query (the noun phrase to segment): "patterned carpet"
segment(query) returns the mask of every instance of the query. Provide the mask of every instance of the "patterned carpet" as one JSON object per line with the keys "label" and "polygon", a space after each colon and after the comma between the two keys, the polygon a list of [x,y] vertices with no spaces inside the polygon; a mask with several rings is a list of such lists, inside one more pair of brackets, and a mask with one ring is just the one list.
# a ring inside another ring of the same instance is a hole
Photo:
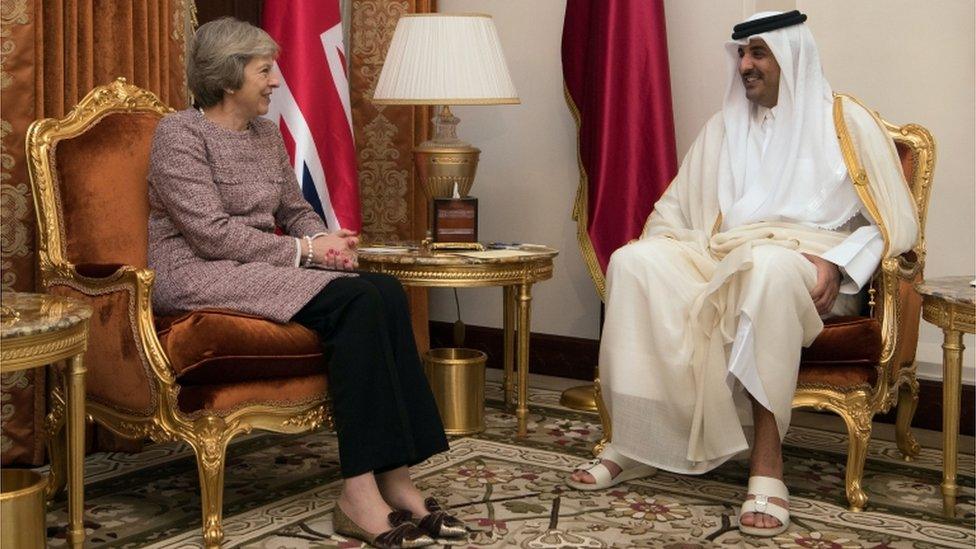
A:
{"label": "patterned carpet", "polygon": [[[474,531],[467,542],[454,547],[646,547],[679,548],[709,547],[876,548],[974,547],[974,455],[960,455],[958,520],[941,518],[941,452],[925,448],[916,462],[904,463],[893,442],[871,441],[864,485],[870,499],[867,512],[847,512],[843,495],[844,437],[827,431],[792,427],[785,446],[786,483],[791,487],[793,526],[771,541],[739,535],[734,516],[742,498],[748,470],[744,462],[729,463],[707,475],[694,477],[663,473],[602,492],[580,493],[562,484],[568,472],[586,457],[600,430],[595,416],[561,409],[555,391],[532,390],[529,436],[516,442],[514,416],[501,410],[499,386],[489,384],[488,430],[478,437],[452,439],[451,450],[414,468],[419,487],[454,509]],[[224,500],[225,547],[271,548],[360,547],[359,543],[331,534],[331,508],[340,486],[335,437],[320,431],[303,437],[260,434],[241,438],[231,448]],[[172,444],[152,446],[140,454],[95,454],[86,461],[86,519],[89,547],[178,548],[202,546],[196,464],[187,446]],[[48,515],[48,525],[65,524],[65,502],[58,501]],[[64,547],[63,529],[50,527],[50,547]]]}

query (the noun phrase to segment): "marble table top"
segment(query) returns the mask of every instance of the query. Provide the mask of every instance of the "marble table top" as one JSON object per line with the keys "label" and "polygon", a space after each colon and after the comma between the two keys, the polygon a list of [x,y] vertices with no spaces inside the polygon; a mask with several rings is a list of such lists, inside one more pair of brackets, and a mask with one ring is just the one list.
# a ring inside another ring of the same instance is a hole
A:
{"label": "marble table top", "polygon": [[409,265],[473,265],[521,263],[539,260],[549,260],[558,255],[558,250],[542,245],[525,245],[502,249],[489,249],[484,251],[462,250],[447,250],[427,251],[422,249],[414,243],[408,243],[392,245],[372,244],[361,246],[358,253],[360,263],[375,263]]}
{"label": "marble table top", "polygon": [[946,301],[954,303],[974,305],[976,302],[976,289],[969,284],[975,278],[971,275],[967,276],[955,276],[934,278],[925,280],[916,286],[916,288],[920,294],[940,298]]}
{"label": "marble table top", "polygon": [[92,314],[92,308],[79,300],[47,294],[12,292],[7,291],[0,296],[0,304],[2,308],[0,315],[0,339],[4,340],[62,330],[70,328],[89,318]]}

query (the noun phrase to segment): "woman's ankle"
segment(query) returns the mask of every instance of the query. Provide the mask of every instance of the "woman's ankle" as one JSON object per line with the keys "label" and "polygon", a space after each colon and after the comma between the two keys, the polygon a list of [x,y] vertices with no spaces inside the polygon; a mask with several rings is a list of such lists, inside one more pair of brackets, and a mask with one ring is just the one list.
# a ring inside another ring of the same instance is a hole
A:
{"label": "woman's ankle", "polygon": [[387,514],[390,510],[371,472],[360,476],[345,479],[338,499],[344,510],[369,508],[378,509]]}
{"label": "woman's ankle", "polygon": [[384,499],[391,507],[409,511],[417,517],[423,517],[428,513],[424,505],[424,494],[412,484],[397,484],[384,487],[381,484],[380,493]]}

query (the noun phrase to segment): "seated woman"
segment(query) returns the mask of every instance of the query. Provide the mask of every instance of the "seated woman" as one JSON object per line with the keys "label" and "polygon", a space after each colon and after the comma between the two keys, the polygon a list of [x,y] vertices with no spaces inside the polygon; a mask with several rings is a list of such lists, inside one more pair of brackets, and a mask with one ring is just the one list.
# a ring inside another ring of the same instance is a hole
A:
{"label": "seated woman", "polygon": [[344,484],[334,508],[335,532],[383,547],[419,547],[434,543],[432,538],[465,536],[464,523],[444,512],[432,498],[425,499],[411,481],[408,467],[448,448],[446,437],[415,346],[406,298],[399,281],[386,275],[355,272],[358,237],[346,230],[330,232],[302,196],[277,126],[261,116],[269,111],[270,95],[280,82],[271,70],[279,47],[263,30],[227,17],[200,26],[188,53],[187,73],[195,107],[164,117],[154,135],[149,176],[150,197],[149,264],[157,273],[153,304],[160,315],[204,308],[222,308],[258,315],[277,322],[295,321],[317,332],[324,347]]}

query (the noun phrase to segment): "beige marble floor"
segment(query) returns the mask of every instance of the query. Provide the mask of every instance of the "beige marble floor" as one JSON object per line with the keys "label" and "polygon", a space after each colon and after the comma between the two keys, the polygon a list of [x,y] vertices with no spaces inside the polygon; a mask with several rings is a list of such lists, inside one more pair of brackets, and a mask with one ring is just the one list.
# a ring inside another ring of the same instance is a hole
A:
{"label": "beige marble floor", "polygon": [[[834,414],[806,411],[795,411],[792,420],[792,424],[809,427],[824,429],[837,432],[845,432],[846,428],[840,417]],[[533,374],[530,374],[530,386],[557,390],[561,390],[582,384],[579,380]],[[942,445],[942,432],[920,429],[914,429],[914,433],[919,443],[926,447],[941,449]],[[890,424],[875,422],[873,426],[872,437],[881,440],[894,441],[895,437],[894,426]],[[961,452],[973,454],[976,449],[976,438],[969,436],[959,436],[958,448]],[[487,369],[487,376],[489,380],[500,381],[502,377],[502,370],[492,369]]]}

